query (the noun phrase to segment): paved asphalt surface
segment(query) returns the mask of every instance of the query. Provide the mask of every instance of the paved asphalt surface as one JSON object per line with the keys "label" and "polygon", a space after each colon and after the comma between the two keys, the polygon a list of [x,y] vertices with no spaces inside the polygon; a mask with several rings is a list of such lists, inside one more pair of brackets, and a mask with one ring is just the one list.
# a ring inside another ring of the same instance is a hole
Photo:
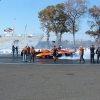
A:
{"label": "paved asphalt surface", "polygon": [[[85,59],[85,63],[81,63],[79,62],[79,59],[57,59],[56,61],[53,60],[53,58],[50,58],[51,59],[47,58],[47,59],[45,58],[45,59],[44,58],[35,58],[34,64],[90,64],[90,60],[89,59]],[[15,56],[13,57],[12,55],[0,55],[0,63],[16,63],[17,64],[17,63],[21,63],[21,64],[26,63],[26,64],[31,64],[29,63],[29,57],[27,57],[27,62],[23,62],[22,57],[20,56],[17,57],[17,56]],[[31,63],[33,63],[32,61]],[[94,63],[97,64],[97,63]],[[95,61],[96,62],[96,61]]]}
{"label": "paved asphalt surface", "polygon": [[22,62],[22,58],[20,57],[13,57],[10,55],[6,56],[0,56],[0,100],[100,100],[100,64],[90,64],[90,60],[86,60],[84,64],[80,64],[79,65],[78,60],[56,59],[58,60],[55,62],[54,63],[53,59],[36,59],[34,63],[30,63],[28,62],[26,63]]}

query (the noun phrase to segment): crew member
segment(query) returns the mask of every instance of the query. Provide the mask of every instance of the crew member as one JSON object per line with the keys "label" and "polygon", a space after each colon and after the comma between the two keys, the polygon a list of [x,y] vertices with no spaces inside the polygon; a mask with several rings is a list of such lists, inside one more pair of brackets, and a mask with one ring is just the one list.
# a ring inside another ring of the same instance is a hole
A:
{"label": "crew member", "polygon": [[27,62],[27,58],[28,50],[26,45],[22,50],[23,56],[23,61],[26,62]]}
{"label": "crew member", "polygon": [[33,46],[30,50],[30,61],[29,61],[30,63],[32,59],[34,63],[35,50]]}
{"label": "crew member", "polygon": [[53,54],[53,58],[55,62],[56,60],[56,56],[58,55],[58,51],[55,45],[52,49]]}
{"label": "crew member", "polygon": [[81,46],[80,45],[79,52],[80,57],[79,62],[83,61],[82,62],[84,63],[85,61],[83,57],[84,53],[84,48]]}

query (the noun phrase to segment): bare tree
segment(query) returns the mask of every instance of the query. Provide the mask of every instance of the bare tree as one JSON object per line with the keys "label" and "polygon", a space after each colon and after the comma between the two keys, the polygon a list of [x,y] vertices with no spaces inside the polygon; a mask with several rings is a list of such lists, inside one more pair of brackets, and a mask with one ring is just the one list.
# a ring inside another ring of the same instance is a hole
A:
{"label": "bare tree", "polygon": [[67,16],[68,14],[70,18],[69,18],[68,22],[65,23],[70,25],[68,25],[69,27],[70,33],[74,34],[73,35],[73,45],[75,48],[75,32],[79,31],[78,30],[79,23],[77,22],[81,20],[80,19],[85,13],[86,15],[87,10],[87,6],[88,2],[87,0],[68,0],[65,4],[66,12]]}
{"label": "bare tree", "polygon": [[89,11],[89,15],[91,19],[91,21],[88,21],[88,25],[90,26],[90,30],[86,31],[86,34],[89,34],[91,36],[97,37],[98,40],[100,40],[100,5],[98,8],[95,4],[92,8],[89,8],[88,13]]}

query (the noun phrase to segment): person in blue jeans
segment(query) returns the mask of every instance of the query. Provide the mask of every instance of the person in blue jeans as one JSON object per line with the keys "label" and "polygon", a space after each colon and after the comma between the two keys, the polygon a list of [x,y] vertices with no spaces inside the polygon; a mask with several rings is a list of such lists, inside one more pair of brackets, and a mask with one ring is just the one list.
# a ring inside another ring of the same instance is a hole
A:
{"label": "person in blue jeans", "polygon": [[34,63],[35,51],[34,47],[33,46],[30,50],[30,61],[29,61],[30,63],[32,59]]}
{"label": "person in blue jeans", "polygon": [[13,57],[15,53],[15,47],[16,46],[12,45],[12,53]]}
{"label": "person in blue jeans", "polygon": [[18,46],[16,46],[15,50],[16,48],[16,54],[18,57]]}
{"label": "person in blue jeans", "polygon": [[27,46],[22,49],[23,55],[23,62],[27,62],[27,57],[28,51]]}

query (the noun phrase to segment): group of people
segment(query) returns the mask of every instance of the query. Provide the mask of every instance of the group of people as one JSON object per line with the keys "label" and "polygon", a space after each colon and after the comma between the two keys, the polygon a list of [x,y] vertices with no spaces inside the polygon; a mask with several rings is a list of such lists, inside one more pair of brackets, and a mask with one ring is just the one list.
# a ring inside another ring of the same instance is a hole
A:
{"label": "group of people", "polygon": [[[27,62],[27,56],[29,56],[30,57],[29,62],[32,62],[30,61],[34,62],[34,59],[36,52],[33,46],[31,48],[28,46],[29,47],[25,46],[26,47],[22,48],[21,55],[23,58],[23,62]],[[55,45],[52,49],[53,57],[54,61],[56,61],[56,58],[58,54],[58,50]],[[13,44],[12,49],[12,55],[15,56],[15,51],[17,56],[18,56],[18,46],[15,47]],[[60,49],[61,49],[60,45],[59,48]]]}
{"label": "group of people", "polygon": [[15,52],[18,57],[18,46],[14,47],[16,46],[12,45],[12,55],[15,56]]}
{"label": "group of people", "polygon": [[[94,55],[97,54],[97,63],[99,63],[100,51],[100,46],[97,47],[97,49],[95,49],[94,45],[91,45],[90,48],[90,63],[95,63],[94,59]],[[83,62],[84,64],[85,61],[83,57],[84,53],[84,48],[81,46],[80,45],[79,52],[80,57],[79,62]]]}
{"label": "group of people", "polygon": [[[99,63],[100,51],[100,46],[99,46],[95,49],[94,45],[91,45],[90,48],[90,63],[96,63],[94,60],[94,55],[97,54],[97,63]],[[81,45],[79,48],[79,56],[80,54],[79,62],[82,63],[80,62],[85,63],[85,60],[83,56],[84,56],[84,49]],[[55,60],[56,62],[56,58],[58,55],[58,50],[60,49],[62,48],[60,46],[58,47],[59,49],[55,48],[57,47],[55,45],[52,49],[54,62]]]}
{"label": "group of people", "polygon": [[31,62],[31,59],[34,63],[35,51],[35,50],[33,46],[31,48],[26,46],[22,49],[23,62],[27,62],[27,55],[31,57],[30,58],[29,62]]}
{"label": "group of people", "polygon": [[[30,58],[29,62],[33,61],[34,63],[34,59],[36,52],[33,46],[31,48],[26,46],[22,49],[21,55],[22,53],[23,58],[23,62],[27,62],[27,55],[31,56],[30,57]],[[95,63],[94,58],[95,52],[97,55],[97,63],[99,63],[100,51],[100,46],[97,47],[97,49],[95,49],[94,45],[91,45],[90,50],[90,63]],[[57,48],[56,46],[53,46],[51,50],[52,52],[54,61],[56,61],[58,55],[58,51],[62,48],[60,46]],[[79,62],[85,63],[85,60],[83,56],[84,56],[84,49],[81,45],[79,48],[79,56],[80,54]],[[14,57],[15,52],[16,50],[16,54],[18,57],[18,46],[15,47],[13,44],[12,49],[12,53]]]}
{"label": "group of people", "polygon": [[[23,62],[27,62],[27,55],[31,57],[30,58],[29,62],[31,62],[31,59],[34,63],[34,59],[36,52],[33,46],[30,48],[26,46],[22,49]],[[52,50],[51,48],[52,52],[54,61],[56,61],[56,58],[58,54],[58,48],[57,50],[56,46],[53,46]],[[60,46],[59,49],[61,49]]]}

